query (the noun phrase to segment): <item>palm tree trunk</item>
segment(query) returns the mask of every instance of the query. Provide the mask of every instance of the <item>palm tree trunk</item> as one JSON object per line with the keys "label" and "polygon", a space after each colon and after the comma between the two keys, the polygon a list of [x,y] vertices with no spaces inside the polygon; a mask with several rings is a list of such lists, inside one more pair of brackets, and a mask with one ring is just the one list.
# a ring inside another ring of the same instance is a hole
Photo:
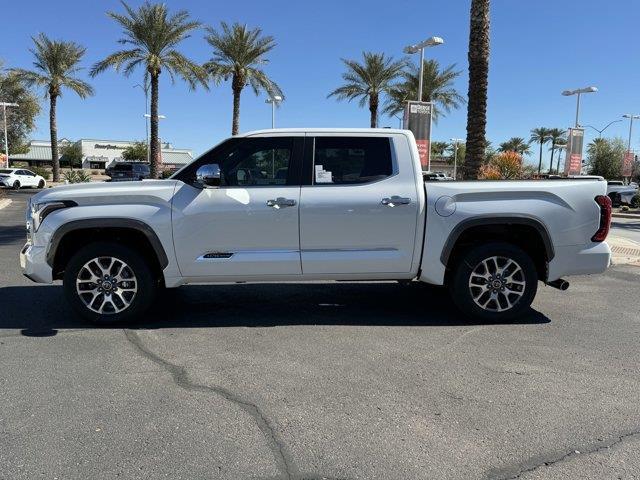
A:
{"label": "palm tree trunk", "polygon": [[490,0],[472,0],[470,12],[470,30],[468,56],[469,64],[469,82],[466,151],[464,166],[465,177],[475,179],[485,155],[486,145],[486,119],[488,80],[490,42],[489,36],[490,28],[489,14]]}
{"label": "palm tree trunk", "polygon": [[541,172],[542,160],[542,154],[543,142],[541,139],[540,143],[539,154],[539,163],[538,170],[538,174],[539,176]]}
{"label": "palm tree trunk", "polygon": [[553,163],[555,148],[555,143],[552,143],[551,153],[550,166],[549,170],[549,174],[551,174],[553,167]]}
{"label": "palm tree trunk", "polygon": [[379,101],[377,95],[370,95],[369,101],[370,119],[370,128],[377,128],[378,107]]}
{"label": "palm tree trunk", "polygon": [[[560,175],[560,169],[559,171],[561,155],[561,151],[560,151],[558,156],[557,165],[557,174]],[[565,153],[565,157],[566,159],[566,155]]]}
{"label": "palm tree trunk", "polygon": [[233,107],[232,130],[232,135],[237,135],[239,132],[240,104],[241,93],[244,86],[244,80],[240,78],[235,74],[232,81],[233,101]]}
{"label": "palm tree trunk", "polygon": [[60,182],[60,171],[59,154],[57,134],[57,121],[56,117],[57,99],[57,95],[50,90],[49,94],[50,98],[50,136],[51,144],[52,166],[53,182]]}
{"label": "palm tree trunk", "polygon": [[151,80],[150,125],[150,178],[159,178],[160,168],[159,129],[159,119],[158,115],[159,107],[159,80],[158,73],[151,73]]}

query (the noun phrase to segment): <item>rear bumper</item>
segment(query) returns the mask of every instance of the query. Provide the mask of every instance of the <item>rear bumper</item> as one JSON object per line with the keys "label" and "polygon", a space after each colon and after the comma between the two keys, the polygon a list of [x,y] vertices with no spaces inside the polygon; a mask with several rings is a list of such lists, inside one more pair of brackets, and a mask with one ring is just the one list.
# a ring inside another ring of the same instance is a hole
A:
{"label": "rear bumper", "polygon": [[52,270],[46,261],[46,247],[42,246],[35,246],[28,243],[22,248],[20,255],[20,264],[23,274],[28,278],[37,283],[52,283]]}
{"label": "rear bumper", "polygon": [[609,245],[605,242],[582,245],[555,247],[555,255],[553,259],[549,264],[548,281],[552,281],[565,276],[602,273],[608,268],[611,262],[611,250]]}

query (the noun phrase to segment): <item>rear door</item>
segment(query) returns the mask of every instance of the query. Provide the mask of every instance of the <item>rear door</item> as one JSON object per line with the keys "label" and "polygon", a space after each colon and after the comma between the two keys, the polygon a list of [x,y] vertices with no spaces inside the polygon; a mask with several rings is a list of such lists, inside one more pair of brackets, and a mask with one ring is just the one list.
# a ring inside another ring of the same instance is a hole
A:
{"label": "rear door", "polygon": [[408,163],[401,169],[395,154],[394,136],[317,134],[306,138],[305,162],[312,167],[310,184],[301,189],[300,236],[303,274],[311,276],[321,274],[366,275],[374,279],[378,273],[382,279],[389,274],[397,274],[399,278],[412,272],[418,213],[418,197],[414,170],[409,168],[410,158],[403,160]]}
{"label": "rear door", "polygon": [[231,140],[229,148],[214,149],[187,169],[196,169],[199,165],[216,163],[221,167],[221,187],[200,189],[186,183],[178,185],[173,201],[173,229],[175,249],[180,270],[184,277],[240,277],[244,279],[274,279],[279,275],[301,275],[299,229],[300,173],[303,136],[251,137]]}

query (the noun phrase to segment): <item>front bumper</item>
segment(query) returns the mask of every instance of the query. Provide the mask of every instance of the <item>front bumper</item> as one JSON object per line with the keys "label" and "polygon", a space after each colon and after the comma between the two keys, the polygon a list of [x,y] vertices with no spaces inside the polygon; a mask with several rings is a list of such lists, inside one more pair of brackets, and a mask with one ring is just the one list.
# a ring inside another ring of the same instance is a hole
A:
{"label": "front bumper", "polygon": [[20,252],[20,264],[23,274],[28,278],[37,283],[52,283],[52,269],[46,261],[46,246],[35,246],[27,242]]}
{"label": "front bumper", "polygon": [[584,245],[577,245],[556,247],[554,259],[550,262],[547,281],[553,281],[565,276],[603,273],[610,266],[611,260],[611,250],[609,246],[606,242],[601,242]]}

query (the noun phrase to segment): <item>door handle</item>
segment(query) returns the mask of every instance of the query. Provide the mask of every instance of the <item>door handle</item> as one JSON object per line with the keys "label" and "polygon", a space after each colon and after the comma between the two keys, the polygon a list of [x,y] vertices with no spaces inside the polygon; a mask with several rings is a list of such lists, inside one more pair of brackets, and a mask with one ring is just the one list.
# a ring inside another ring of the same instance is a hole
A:
{"label": "door handle", "polygon": [[279,197],[274,200],[274,199],[267,200],[266,204],[268,205],[266,206],[272,207],[277,209],[287,207],[295,206],[296,204],[296,200],[291,199],[287,199],[283,197]]}
{"label": "door handle", "polygon": [[411,199],[406,197],[394,196],[390,197],[387,197],[383,198],[381,202],[382,204],[390,207],[394,207],[397,205],[406,205],[411,203]]}

